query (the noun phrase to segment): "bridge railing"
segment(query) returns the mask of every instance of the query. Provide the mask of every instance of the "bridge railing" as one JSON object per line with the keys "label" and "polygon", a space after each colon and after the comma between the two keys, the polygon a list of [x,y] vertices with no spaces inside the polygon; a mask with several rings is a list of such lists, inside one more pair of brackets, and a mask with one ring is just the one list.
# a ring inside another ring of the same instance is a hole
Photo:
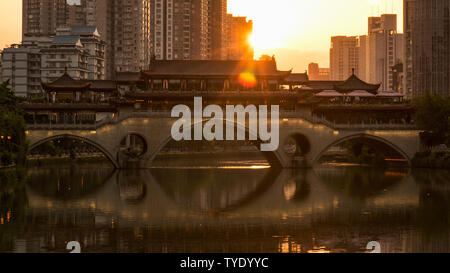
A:
{"label": "bridge railing", "polygon": [[[167,118],[171,116],[171,113],[165,110],[161,111],[149,110],[141,111],[125,112],[113,117],[109,117],[91,124],[32,124],[26,126],[30,130],[95,130],[109,124],[117,124],[125,120],[132,118]],[[312,115],[310,113],[303,111],[288,111],[284,110],[280,112],[280,119],[296,118],[300,118],[313,124],[323,125],[335,130],[366,130],[370,129],[375,130],[415,130],[418,128],[413,124],[366,124],[362,123],[358,124],[337,124],[323,118]]]}
{"label": "bridge railing", "polygon": [[106,118],[99,121],[97,121],[91,124],[87,124],[65,123],[61,123],[33,124],[27,124],[27,129],[30,130],[95,130],[113,122],[114,118]]}

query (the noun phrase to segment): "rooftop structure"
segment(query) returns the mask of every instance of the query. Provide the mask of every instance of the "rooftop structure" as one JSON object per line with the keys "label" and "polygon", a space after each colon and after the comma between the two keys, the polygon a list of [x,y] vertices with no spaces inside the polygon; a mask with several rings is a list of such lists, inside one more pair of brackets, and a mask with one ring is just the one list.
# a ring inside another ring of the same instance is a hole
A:
{"label": "rooftop structure", "polygon": [[143,72],[143,76],[150,85],[150,90],[169,90],[173,91],[180,90],[201,91],[205,90],[216,91],[231,91],[246,90],[277,91],[285,78],[292,73],[289,71],[278,71],[275,60],[267,61],[215,61],[205,60],[203,61],[157,61],[153,62],[149,70]]}
{"label": "rooftop structure", "polygon": [[101,101],[105,99],[105,95],[109,96],[117,90],[116,82],[104,80],[96,80],[92,81],[86,80],[77,80],[71,77],[66,71],[61,77],[49,83],[42,82],[42,88],[47,92],[49,101],[53,103],[60,102],[83,102],[91,101],[89,102]]}

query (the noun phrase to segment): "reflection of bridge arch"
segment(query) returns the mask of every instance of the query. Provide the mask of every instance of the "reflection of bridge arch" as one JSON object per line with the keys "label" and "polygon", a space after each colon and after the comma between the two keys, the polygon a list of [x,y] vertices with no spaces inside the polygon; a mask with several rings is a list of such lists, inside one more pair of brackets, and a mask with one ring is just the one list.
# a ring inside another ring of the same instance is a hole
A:
{"label": "reflection of bridge arch", "polygon": [[[89,187],[89,177],[72,176],[71,172],[78,169],[71,166],[68,172],[69,172],[68,176],[63,176],[67,168],[58,169],[55,173],[52,168],[40,168],[29,172],[26,181],[27,189],[37,196],[44,197],[49,201],[79,201],[94,195],[110,183],[114,176],[117,170],[113,169],[106,169],[109,171],[102,171],[102,169],[96,169],[97,173],[104,174],[106,175],[99,180],[99,183],[94,183],[94,187]],[[83,191],[74,190],[74,186],[76,186],[80,183],[75,183],[71,182],[70,184],[69,190],[62,188],[57,191],[54,189],[47,190],[48,183],[41,183],[43,180],[41,175],[45,175],[48,171],[52,172],[52,176],[55,178],[54,182],[59,181],[63,182],[65,179],[78,178],[83,180]]]}
{"label": "reflection of bridge arch", "polygon": [[96,142],[84,137],[73,135],[67,134],[63,134],[61,135],[57,135],[45,138],[36,142],[31,144],[29,150],[31,151],[36,148],[44,144],[53,140],[61,139],[66,138],[75,140],[82,141],[94,147],[100,151],[113,165],[115,168],[119,168],[119,166],[109,151]]}
{"label": "reflection of bridge arch", "polygon": [[[205,209],[195,207],[193,211],[198,210],[198,213],[204,213],[206,212],[212,215],[217,215],[234,211],[253,203],[262,196],[275,184],[279,183],[279,179],[281,178],[281,169],[274,168],[270,168],[259,181],[255,187],[230,203],[222,204],[218,207],[213,207]],[[171,186],[170,184],[164,182],[167,177],[175,173],[168,174],[167,172],[161,173],[158,171],[165,171],[165,169],[156,169],[151,171],[154,180],[160,187],[162,191],[176,205],[185,209],[189,208],[183,202],[183,198],[188,198],[191,203],[192,201],[191,197],[185,197],[185,195],[177,193],[178,187]],[[176,179],[171,178],[171,181],[175,181]],[[190,208],[191,212],[194,208]]]}
{"label": "reflection of bridge arch", "polygon": [[393,143],[381,137],[376,136],[364,133],[360,133],[341,138],[333,142],[327,146],[315,156],[313,160],[313,164],[316,164],[324,154],[330,148],[348,141],[359,139],[364,141],[364,143],[368,144],[373,147],[376,146],[375,148],[381,152],[386,156],[394,156],[394,157],[399,155],[405,159],[410,164],[411,159],[406,152]]}
{"label": "reflection of bridge arch", "polygon": [[[246,133],[246,139],[250,139],[251,136],[257,139],[256,141],[249,141],[260,151],[260,145],[267,142],[260,141],[258,135],[258,133],[239,123],[234,121],[234,122],[228,121],[230,120],[223,119],[223,125],[225,129],[227,125],[231,125],[235,126],[235,131],[240,129],[244,129]],[[283,166],[283,158],[280,154],[280,149],[272,152],[261,152],[266,159],[272,167],[279,167]],[[151,157],[149,158],[149,162],[151,162],[156,158],[157,154],[161,151],[172,141],[174,141],[170,134],[159,146],[155,151]],[[193,124],[189,129],[192,134],[194,128],[201,123]],[[203,120],[202,125],[210,120]],[[226,130],[224,130],[224,138],[226,138]],[[236,133],[235,136],[236,138]]]}

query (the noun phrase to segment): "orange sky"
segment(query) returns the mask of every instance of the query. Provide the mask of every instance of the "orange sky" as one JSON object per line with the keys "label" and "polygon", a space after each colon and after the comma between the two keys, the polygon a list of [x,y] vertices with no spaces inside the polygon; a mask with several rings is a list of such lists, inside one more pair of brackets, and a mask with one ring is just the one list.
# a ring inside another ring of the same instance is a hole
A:
{"label": "orange sky", "polygon": [[[402,18],[403,0],[228,0],[229,13],[248,17],[254,21],[255,58],[263,54],[276,55],[280,68],[285,69],[294,68],[295,71],[303,72],[309,62],[318,62],[322,66],[328,66],[330,37],[334,35],[358,35],[367,33],[367,17],[378,15],[382,13],[397,13],[399,17],[399,32],[402,32]],[[0,47],[21,41],[21,0],[0,0]]]}

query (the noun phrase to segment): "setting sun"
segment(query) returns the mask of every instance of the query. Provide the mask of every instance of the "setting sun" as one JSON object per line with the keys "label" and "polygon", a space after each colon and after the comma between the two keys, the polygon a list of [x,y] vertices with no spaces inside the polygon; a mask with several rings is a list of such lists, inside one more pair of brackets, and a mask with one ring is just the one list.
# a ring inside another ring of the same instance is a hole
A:
{"label": "setting sun", "polygon": [[255,59],[264,54],[271,56],[275,54],[281,68],[286,69],[294,68],[294,71],[303,72],[309,62],[317,62],[324,66],[329,66],[329,55],[330,37],[337,35],[360,35],[367,32],[367,17],[380,15],[382,13],[397,13],[400,31],[402,27],[402,0],[343,0],[339,1],[331,0],[318,0],[314,1],[296,0],[279,0],[275,2],[271,0],[228,0],[228,12],[237,16],[246,16],[249,20],[253,20],[253,34],[250,38],[250,42],[255,48]]}

